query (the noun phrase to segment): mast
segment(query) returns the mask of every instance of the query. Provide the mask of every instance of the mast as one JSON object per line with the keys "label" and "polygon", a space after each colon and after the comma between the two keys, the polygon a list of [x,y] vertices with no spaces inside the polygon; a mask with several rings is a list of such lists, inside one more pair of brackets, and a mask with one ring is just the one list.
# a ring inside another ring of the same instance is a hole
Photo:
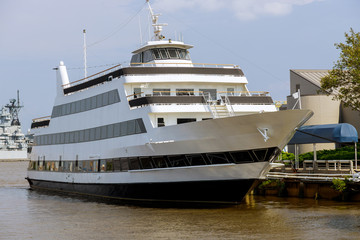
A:
{"label": "mast", "polygon": [[169,24],[165,23],[158,23],[158,19],[161,14],[154,14],[154,13],[148,0],[145,1],[148,3],[149,10],[151,17],[152,21],[152,25],[154,29],[154,35],[153,37],[155,41],[161,40],[165,38],[161,33],[163,26],[167,26]]}
{"label": "mast", "polygon": [[23,106],[20,105],[19,90],[17,90],[17,100],[15,99],[10,99],[10,104],[5,105],[5,107],[9,109],[9,113],[10,113],[12,119],[11,124],[11,126],[20,126],[20,122],[19,119],[18,114],[20,110]]}
{"label": "mast", "polygon": [[86,38],[86,29],[83,29],[83,33],[84,43],[83,47],[84,53],[84,78],[87,78],[87,53]]}
{"label": "mast", "polygon": [[17,90],[17,106],[19,109],[20,105],[19,92],[19,90]]}

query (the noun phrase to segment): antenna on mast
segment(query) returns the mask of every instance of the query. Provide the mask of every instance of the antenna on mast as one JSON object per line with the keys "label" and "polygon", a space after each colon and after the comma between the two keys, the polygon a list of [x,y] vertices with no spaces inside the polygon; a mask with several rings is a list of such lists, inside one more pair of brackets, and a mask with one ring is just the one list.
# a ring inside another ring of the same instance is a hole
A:
{"label": "antenna on mast", "polygon": [[169,24],[165,23],[158,23],[158,19],[161,14],[154,14],[154,13],[148,0],[145,1],[149,4],[148,5],[151,17],[152,23],[152,25],[154,29],[154,40],[161,40],[165,38],[165,36],[161,35],[161,33],[163,26],[167,26]]}
{"label": "antenna on mast", "polygon": [[20,103],[19,94],[19,90],[17,90],[17,107],[20,107]]}
{"label": "antenna on mast", "polygon": [[84,78],[87,78],[87,53],[86,38],[86,29],[83,29],[84,47],[83,45],[84,55]]}

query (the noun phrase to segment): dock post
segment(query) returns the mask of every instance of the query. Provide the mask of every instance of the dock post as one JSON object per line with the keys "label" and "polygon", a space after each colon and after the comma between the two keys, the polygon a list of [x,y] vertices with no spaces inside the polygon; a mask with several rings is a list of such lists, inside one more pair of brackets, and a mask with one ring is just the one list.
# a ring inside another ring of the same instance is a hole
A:
{"label": "dock post", "polygon": [[314,156],[313,165],[313,170],[317,170],[317,162],[316,147],[316,143],[313,143],[313,152]]}
{"label": "dock post", "polygon": [[357,144],[355,141],[355,169],[357,170],[358,169],[357,166]]}
{"label": "dock post", "polygon": [[299,152],[298,145],[299,144],[295,144],[295,169],[298,170],[299,166],[299,157],[298,154],[299,156],[298,150]]}

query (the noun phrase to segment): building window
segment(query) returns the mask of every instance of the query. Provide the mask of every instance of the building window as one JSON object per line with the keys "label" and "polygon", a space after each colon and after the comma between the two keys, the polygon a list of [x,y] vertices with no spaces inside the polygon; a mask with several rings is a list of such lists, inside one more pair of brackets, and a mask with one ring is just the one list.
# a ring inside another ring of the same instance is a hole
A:
{"label": "building window", "polygon": [[165,118],[157,118],[158,127],[164,127],[165,126],[164,119]]}
{"label": "building window", "polygon": [[296,84],[296,88],[295,93],[296,91],[297,93],[300,88],[300,84]]}

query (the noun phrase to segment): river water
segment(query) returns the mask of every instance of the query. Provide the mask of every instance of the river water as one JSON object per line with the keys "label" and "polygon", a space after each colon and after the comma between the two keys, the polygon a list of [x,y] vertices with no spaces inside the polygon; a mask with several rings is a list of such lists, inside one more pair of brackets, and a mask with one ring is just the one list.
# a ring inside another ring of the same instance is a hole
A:
{"label": "river water", "polygon": [[38,192],[29,190],[28,185],[25,179],[27,162],[0,162],[0,239],[164,239],[306,239],[360,239],[360,203],[347,203],[324,200],[252,196],[247,196],[243,203],[237,206],[213,209],[157,208],[130,206],[55,194]]}

